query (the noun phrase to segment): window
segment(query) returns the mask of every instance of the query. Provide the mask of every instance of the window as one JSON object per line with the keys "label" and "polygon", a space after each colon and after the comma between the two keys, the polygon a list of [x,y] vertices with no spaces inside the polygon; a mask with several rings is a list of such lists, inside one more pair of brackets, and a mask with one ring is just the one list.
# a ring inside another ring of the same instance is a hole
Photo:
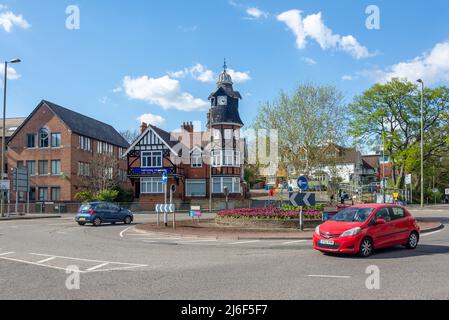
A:
{"label": "window", "polygon": [[81,136],[79,137],[80,143],[80,149],[82,150],[89,151],[93,150],[91,148],[91,139],[83,136]]}
{"label": "window", "polygon": [[229,193],[240,193],[240,178],[226,177],[222,177],[220,178],[213,178],[213,193],[224,193],[224,187],[228,187]]}
{"label": "window", "polygon": [[202,154],[200,150],[196,149],[192,152],[191,159],[191,164],[192,168],[201,168],[202,166]]}
{"label": "window", "polygon": [[35,134],[27,134],[27,148],[35,148],[36,146],[36,138]]}
{"label": "window", "polygon": [[52,160],[51,163],[51,174],[54,175],[60,175],[61,173],[61,161],[59,160]]}
{"label": "window", "polygon": [[228,166],[232,167],[233,166],[239,166],[241,165],[240,160],[240,153],[239,151],[235,151],[232,149],[227,149],[225,150],[213,150],[212,155],[212,165],[215,167]]}
{"label": "window", "polygon": [[234,151],[232,150],[224,150],[224,161],[223,165],[226,166],[230,166],[234,165]]}
{"label": "window", "polygon": [[59,187],[52,187],[51,190],[51,200],[54,201],[60,201],[61,192],[61,188]]}
{"label": "window", "polygon": [[162,181],[162,178],[141,178],[141,193],[144,194],[157,194],[164,193]]}
{"label": "window", "polygon": [[43,128],[39,131],[39,147],[42,148],[48,148],[49,146],[49,132],[47,129]]}
{"label": "window", "polygon": [[226,129],[224,130],[225,140],[232,140],[233,136],[233,130],[231,129]]}
{"label": "window", "polygon": [[391,220],[391,216],[389,211],[388,208],[381,208],[376,214],[376,219],[374,220],[382,219],[386,221],[386,222],[390,222]]}
{"label": "window", "polygon": [[221,138],[221,131],[218,129],[214,129],[213,132],[213,139],[216,140],[220,140]]}
{"label": "window", "polygon": [[27,166],[28,172],[30,176],[35,176],[36,174],[36,161],[27,161]]}
{"label": "window", "polygon": [[39,189],[39,201],[48,201],[48,188],[46,187],[41,187],[37,188]]}
{"label": "window", "polygon": [[82,177],[89,177],[90,175],[90,165],[89,163],[79,162],[78,165],[78,175]]}
{"label": "window", "polygon": [[392,210],[392,220],[396,220],[401,219],[406,217],[405,213],[403,209],[399,207],[393,207]]}
{"label": "window", "polygon": [[113,145],[109,144],[105,142],[102,142],[98,141],[97,144],[97,152],[100,154],[104,154],[108,153],[109,154],[113,154]]}
{"label": "window", "polygon": [[52,133],[51,136],[51,144],[52,148],[57,148],[61,147],[61,133]]}
{"label": "window", "polygon": [[149,152],[142,152],[142,167],[145,168],[158,168],[162,167],[162,151],[151,151]]}
{"label": "window", "polygon": [[186,196],[189,197],[202,197],[206,196],[206,180],[186,180]]}
{"label": "window", "polygon": [[40,160],[38,163],[39,175],[48,175],[48,161],[46,160]]}

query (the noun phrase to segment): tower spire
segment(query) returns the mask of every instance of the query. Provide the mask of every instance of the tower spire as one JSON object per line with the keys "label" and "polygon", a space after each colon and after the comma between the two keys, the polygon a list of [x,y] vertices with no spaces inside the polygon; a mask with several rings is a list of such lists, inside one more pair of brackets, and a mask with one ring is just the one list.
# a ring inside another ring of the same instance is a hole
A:
{"label": "tower spire", "polygon": [[226,73],[227,70],[227,62],[225,57],[224,59],[224,63],[223,68]]}

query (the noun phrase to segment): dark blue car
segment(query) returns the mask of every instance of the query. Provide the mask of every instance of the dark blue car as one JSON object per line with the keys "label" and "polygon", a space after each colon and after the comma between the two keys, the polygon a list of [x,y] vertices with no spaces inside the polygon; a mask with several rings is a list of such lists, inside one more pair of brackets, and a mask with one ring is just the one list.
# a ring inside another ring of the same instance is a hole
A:
{"label": "dark blue car", "polygon": [[122,222],[126,224],[131,224],[134,218],[133,214],[130,210],[122,208],[112,203],[102,202],[93,202],[91,203],[82,204],[76,217],[76,221],[79,225],[83,226],[89,223],[95,226],[99,226],[103,223],[110,223],[114,224],[118,222]]}

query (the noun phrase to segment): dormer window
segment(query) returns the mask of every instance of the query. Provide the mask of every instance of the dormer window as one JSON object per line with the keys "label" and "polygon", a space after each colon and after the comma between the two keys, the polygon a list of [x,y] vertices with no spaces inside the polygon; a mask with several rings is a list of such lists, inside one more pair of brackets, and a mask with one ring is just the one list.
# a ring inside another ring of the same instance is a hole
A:
{"label": "dormer window", "polygon": [[39,147],[42,148],[48,148],[49,146],[49,132],[47,129],[43,128],[39,131]]}
{"label": "dormer window", "polygon": [[201,150],[197,149],[196,149],[192,152],[191,157],[191,167],[194,168],[201,168],[202,166],[202,154]]}

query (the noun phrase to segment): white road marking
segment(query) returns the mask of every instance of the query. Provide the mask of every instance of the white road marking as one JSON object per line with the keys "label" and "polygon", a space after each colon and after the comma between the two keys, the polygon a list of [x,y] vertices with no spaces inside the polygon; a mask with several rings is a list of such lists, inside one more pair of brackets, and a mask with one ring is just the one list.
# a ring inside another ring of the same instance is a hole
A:
{"label": "white road marking", "polygon": [[238,245],[243,244],[256,243],[261,241],[259,240],[254,240],[250,241],[241,241],[237,242],[229,243],[229,245]]}
{"label": "white road marking", "polygon": [[132,240],[180,240],[183,238],[135,238]]}
{"label": "white road marking", "polygon": [[4,253],[1,253],[0,256],[4,256],[13,254],[15,252],[8,252]]}
{"label": "white road marking", "polygon": [[124,237],[124,233],[134,227],[135,226],[131,226],[125,229],[120,232],[120,237],[123,238]]}
{"label": "white road marking", "polygon": [[217,240],[216,239],[212,239],[208,240],[203,239],[201,240],[192,240],[179,242],[179,244],[191,244],[198,243],[213,242],[217,242]]}
{"label": "white road marking", "polygon": [[104,263],[97,265],[86,270],[86,271],[90,272],[88,271],[94,271],[103,267],[109,264],[110,263]]}
{"label": "white road marking", "polygon": [[308,277],[323,278],[334,278],[349,279],[352,277],[348,276],[344,276],[328,275],[308,275]]}
{"label": "white road marking", "polygon": [[53,260],[57,258],[55,257],[51,257],[49,258],[48,258],[41,260],[36,263],[41,264],[42,264]]}
{"label": "white road marking", "polygon": [[304,243],[310,241],[308,240],[297,240],[295,241],[291,241],[282,243],[282,245],[287,245],[299,243]]}
{"label": "white road marking", "polygon": [[421,233],[421,237],[424,237],[438,233],[443,231],[445,229],[440,229],[442,230],[438,230],[433,232],[422,234]]}

